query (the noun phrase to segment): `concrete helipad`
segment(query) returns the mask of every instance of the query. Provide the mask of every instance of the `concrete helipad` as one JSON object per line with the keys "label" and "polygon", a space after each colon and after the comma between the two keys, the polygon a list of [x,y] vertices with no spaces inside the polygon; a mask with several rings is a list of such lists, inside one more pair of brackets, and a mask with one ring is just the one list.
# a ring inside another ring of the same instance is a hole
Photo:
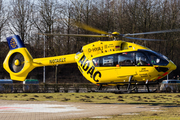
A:
{"label": "concrete helipad", "polygon": [[47,101],[43,102],[39,101],[16,101],[0,100],[0,119],[5,120],[60,120],[78,118],[96,118],[105,116],[104,117],[104,118],[110,115],[128,114],[130,113],[137,114],[137,112],[146,111],[150,111],[159,109],[159,106],[138,105],[115,104],[101,104],[81,103],[71,103],[65,102]]}

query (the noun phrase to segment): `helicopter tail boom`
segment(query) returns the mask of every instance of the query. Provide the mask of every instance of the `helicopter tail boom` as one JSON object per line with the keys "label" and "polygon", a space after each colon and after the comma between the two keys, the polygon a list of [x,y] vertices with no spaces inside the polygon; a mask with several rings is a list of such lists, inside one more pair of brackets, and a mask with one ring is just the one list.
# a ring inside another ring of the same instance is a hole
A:
{"label": "helicopter tail boom", "polygon": [[24,44],[18,35],[13,35],[15,36],[8,37],[7,40],[9,47],[10,50],[5,59],[3,63],[3,66],[5,70],[9,73],[12,80],[23,81],[25,80],[29,72],[33,70],[35,67],[50,66],[56,65],[59,64],[64,64],[75,63],[75,54],[65,55],[52,57],[40,58],[33,59],[31,55],[26,48]]}
{"label": "helicopter tail boom", "polygon": [[61,64],[65,64],[76,63],[75,59],[75,55],[77,54],[70,54],[68,55],[64,55],[52,57],[39,58],[33,59],[33,66],[38,67],[47,66],[51,66]]}

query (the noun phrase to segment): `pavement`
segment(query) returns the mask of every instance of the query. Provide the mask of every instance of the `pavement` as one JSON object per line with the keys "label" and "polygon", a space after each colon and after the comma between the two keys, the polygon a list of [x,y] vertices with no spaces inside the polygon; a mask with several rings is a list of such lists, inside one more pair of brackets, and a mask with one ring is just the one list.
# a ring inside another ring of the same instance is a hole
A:
{"label": "pavement", "polygon": [[0,120],[57,120],[85,118],[107,118],[111,116],[109,115],[130,115],[128,114],[134,115],[138,113],[136,112],[149,111],[155,111],[161,108],[159,107],[161,106],[138,105],[120,104],[102,104],[82,103],[73,103],[67,102],[47,101],[16,101],[4,100],[0,100]]}

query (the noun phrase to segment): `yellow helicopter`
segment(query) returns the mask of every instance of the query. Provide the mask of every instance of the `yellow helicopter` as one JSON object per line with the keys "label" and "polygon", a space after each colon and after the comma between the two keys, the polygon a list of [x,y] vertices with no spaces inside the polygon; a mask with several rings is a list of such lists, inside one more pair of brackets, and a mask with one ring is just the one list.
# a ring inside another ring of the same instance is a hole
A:
{"label": "yellow helicopter", "polygon": [[12,80],[23,81],[25,80],[29,72],[33,70],[36,67],[48,66],[52,66],[60,64],[67,64],[76,63],[80,71],[85,78],[91,82],[100,86],[97,90],[101,90],[102,86],[107,85],[113,85],[117,86],[124,85],[128,85],[127,91],[130,91],[131,84],[135,84],[142,83],[147,85],[149,81],[155,81],[160,79],[164,77],[176,69],[176,65],[173,62],[163,55],[153,51],[143,46],[133,43],[120,40],[117,40],[118,37],[124,37],[130,39],[141,40],[160,41],[157,39],[152,39],[140,38],[128,37],[131,36],[149,34],[163,33],[170,32],[175,32],[180,31],[180,29],[157,31],[140,33],[128,34],[121,34],[117,32],[113,32],[112,34],[108,33],[81,23],[78,23],[77,26],[81,28],[101,34],[101,35],[67,34],[42,34],[45,35],[60,35],[69,36],[92,37],[111,37],[115,39],[112,41],[99,41],[88,44],[82,47],[81,51],[77,52],[76,54],[72,54],[50,57],[41,58],[37,58],[33,59],[33,58],[28,51],[18,35],[7,37],[7,40],[10,50],[5,59],[3,65],[4,69],[9,73]]}

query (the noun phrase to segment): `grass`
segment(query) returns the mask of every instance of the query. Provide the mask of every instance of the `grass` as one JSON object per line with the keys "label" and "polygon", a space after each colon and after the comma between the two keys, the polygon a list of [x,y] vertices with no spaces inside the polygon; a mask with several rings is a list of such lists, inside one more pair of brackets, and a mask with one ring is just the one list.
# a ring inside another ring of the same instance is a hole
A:
{"label": "grass", "polygon": [[[180,106],[180,94],[178,93],[149,93],[129,94],[124,94],[104,93],[9,93],[7,94],[0,94],[0,99],[3,100],[10,100],[31,101],[52,101],[69,102],[90,103],[116,103],[135,104],[146,104],[150,105],[171,106]],[[171,119],[175,120],[180,119],[180,107],[171,107],[167,109],[167,107],[165,107],[159,111],[147,111],[139,113],[137,113],[134,115],[122,115],[110,116],[113,118],[106,118],[106,120],[119,120],[119,119],[124,120],[128,119],[135,120],[143,119],[154,120],[160,120]],[[105,119],[85,118],[80,120],[88,120],[86,119],[93,120],[105,120]]]}
{"label": "grass", "polygon": [[144,104],[163,105],[179,105],[180,103],[180,97],[179,93],[148,93],[130,94],[123,94],[105,93],[10,93],[6,94],[0,94],[0,99],[5,100],[11,100],[30,101],[53,101],[72,102],[76,102],[95,103],[119,103],[138,104]]}

